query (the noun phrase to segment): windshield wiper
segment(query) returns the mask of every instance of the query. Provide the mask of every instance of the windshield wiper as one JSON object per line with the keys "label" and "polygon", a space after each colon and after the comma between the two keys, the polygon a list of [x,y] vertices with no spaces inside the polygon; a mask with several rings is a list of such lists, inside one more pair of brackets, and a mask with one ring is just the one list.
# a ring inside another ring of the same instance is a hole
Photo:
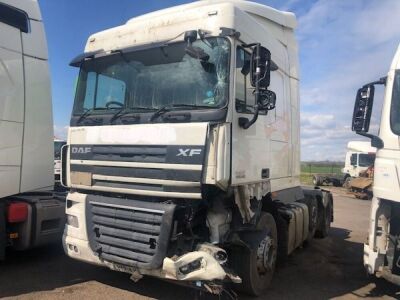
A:
{"label": "windshield wiper", "polygon": [[78,118],[77,123],[78,124],[82,121],[88,116],[92,114],[95,110],[99,110],[99,108],[93,108],[89,109],[86,109],[82,115]]}
{"label": "windshield wiper", "polygon": [[160,116],[174,109],[174,108],[185,107],[197,109],[202,108],[211,108],[211,106],[204,105],[186,104],[182,103],[184,104],[174,104],[168,105],[161,107],[156,111],[154,113],[151,117],[150,119],[151,123],[153,121]]}
{"label": "windshield wiper", "polygon": [[132,110],[154,110],[153,108],[149,107],[140,107],[139,106],[135,107],[123,108],[119,110],[111,117],[110,122],[111,123],[115,121],[117,119],[123,116],[132,112],[134,111]]}

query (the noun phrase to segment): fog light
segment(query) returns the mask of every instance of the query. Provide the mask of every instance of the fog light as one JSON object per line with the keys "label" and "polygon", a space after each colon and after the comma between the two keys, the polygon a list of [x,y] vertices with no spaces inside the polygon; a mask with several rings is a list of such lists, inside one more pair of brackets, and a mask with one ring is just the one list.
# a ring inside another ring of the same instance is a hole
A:
{"label": "fog light", "polygon": [[201,265],[201,262],[202,258],[199,258],[187,264],[180,267],[179,266],[179,270],[182,274],[186,275],[198,269],[200,269]]}
{"label": "fog light", "polygon": [[78,218],[75,216],[71,215],[67,215],[67,224],[73,227],[74,227],[78,228],[79,226]]}

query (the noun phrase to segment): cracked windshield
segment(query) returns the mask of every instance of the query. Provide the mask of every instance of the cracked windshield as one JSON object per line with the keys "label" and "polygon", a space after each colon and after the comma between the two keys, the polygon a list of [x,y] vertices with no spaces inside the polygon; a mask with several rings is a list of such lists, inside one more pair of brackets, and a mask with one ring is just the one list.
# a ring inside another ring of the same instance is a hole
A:
{"label": "cracked windshield", "polygon": [[97,110],[101,113],[112,112],[114,108],[123,108],[134,111],[143,110],[153,110],[168,106],[175,107],[182,105],[185,109],[208,108],[219,108],[224,106],[227,100],[229,68],[229,53],[230,49],[229,42],[223,38],[208,38],[195,41],[191,48],[201,53],[201,57],[188,54],[186,42],[180,42],[149,49],[132,52],[121,51],[107,57],[97,58],[87,61],[82,65],[79,77],[75,104],[74,109],[74,114],[81,114],[91,110]]}

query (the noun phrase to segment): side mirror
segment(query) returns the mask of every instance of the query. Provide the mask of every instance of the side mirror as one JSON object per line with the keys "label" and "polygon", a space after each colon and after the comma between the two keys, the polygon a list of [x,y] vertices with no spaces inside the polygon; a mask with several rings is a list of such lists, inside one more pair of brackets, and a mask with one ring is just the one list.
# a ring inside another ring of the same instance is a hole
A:
{"label": "side mirror", "polygon": [[251,84],[253,87],[257,87],[257,81],[260,88],[267,88],[270,84],[271,62],[271,54],[269,50],[263,47],[258,44],[257,46],[253,48],[251,59]]}
{"label": "side mirror", "polygon": [[374,85],[366,85],[358,90],[356,98],[355,103],[353,114],[352,125],[352,131],[365,133],[369,131],[370,122],[373,105],[374,97],[374,92],[375,88]]}
{"label": "side mirror", "polygon": [[350,164],[354,167],[356,167],[357,163],[357,154],[353,154],[351,155]]}

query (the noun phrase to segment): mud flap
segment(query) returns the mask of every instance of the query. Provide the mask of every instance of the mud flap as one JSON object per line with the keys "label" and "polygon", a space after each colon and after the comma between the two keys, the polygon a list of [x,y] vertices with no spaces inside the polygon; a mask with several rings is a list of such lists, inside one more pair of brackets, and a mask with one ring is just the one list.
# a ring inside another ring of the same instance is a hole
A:
{"label": "mud flap", "polygon": [[7,241],[6,236],[6,229],[5,210],[5,204],[4,202],[0,202],[0,261],[5,259],[5,250]]}
{"label": "mud flap", "polygon": [[263,238],[269,233],[268,229],[263,230],[259,230],[251,229],[246,230],[241,229],[243,230],[237,231],[233,234],[231,239],[229,243],[233,245],[236,245],[243,246],[249,250],[256,249],[260,243]]}

